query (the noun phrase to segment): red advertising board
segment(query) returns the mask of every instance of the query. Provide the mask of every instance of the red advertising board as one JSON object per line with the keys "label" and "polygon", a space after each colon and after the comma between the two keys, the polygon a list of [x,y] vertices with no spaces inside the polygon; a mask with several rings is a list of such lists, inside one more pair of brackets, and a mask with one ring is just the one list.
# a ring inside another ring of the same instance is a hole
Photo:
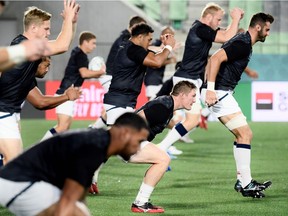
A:
{"label": "red advertising board", "polygon": [[[94,120],[98,118],[101,114],[103,107],[103,97],[105,93],[104,89],[102,87],[98,81],[85,81],[82,86],[82,96],[76,102],[74,113],[74,119],[79,120]],[[60,84],[60,81],[47,81],[45,85],[46,95],[54,95]],[[142,89],[137,101],[136,109],[141,106],[148,101],[145,95],[145,88],[143,84]],[[48,120],[56,120],[57,118],[55,113],[55,109],[45,111],[45,118]]]}

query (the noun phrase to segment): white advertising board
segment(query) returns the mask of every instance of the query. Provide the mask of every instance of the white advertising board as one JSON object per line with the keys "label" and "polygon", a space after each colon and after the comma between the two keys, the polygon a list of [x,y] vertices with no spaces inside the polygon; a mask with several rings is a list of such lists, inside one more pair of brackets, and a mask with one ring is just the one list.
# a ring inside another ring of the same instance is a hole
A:
{"label": "white advertising board", "polygon": [[281,122],[288,122],[288,82],[252,82],[252,99],[251,103],[252,107],[252,121]]}

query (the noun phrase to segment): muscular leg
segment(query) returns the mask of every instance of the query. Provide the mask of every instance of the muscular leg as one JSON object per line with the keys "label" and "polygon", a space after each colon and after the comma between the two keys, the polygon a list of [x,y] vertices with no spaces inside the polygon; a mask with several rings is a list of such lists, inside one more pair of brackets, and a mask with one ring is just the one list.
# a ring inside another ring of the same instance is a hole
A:
{"label": "muscular leg", "polygon": [[135,203],[141,205],[145,203],[148,202],[149,198],[152,193],[154,188],[161,179],[166,171],[168,166],[170,162],[170,159],[166,152],[160,149],[155,145],[151,143],[148,143],[147,145],[134,155],[131,158],[129,162],[134,163],[147,163],[152,164],[148,169],[145,174],[143,181],[135,201]]}
{"label": "muscular leg", "polygon": [[41,141],[45,140],[51,137],[55,134],[66,131],[70,128],[72,121],[72,117],[68,115],[62,114],[57,114],[58,123],[55,127],[48,130],[42,138]]}
{"label": "muscular leg", "polygon": [[161,149],[167,150],[169,147],[183,136],[189,131],[196,127],[199,123],[200,114],[201,108],[200,104],[193,104],[191,112],[186,112],[185,120],[181,123],[185,130],[185,133],[183,130],[179,131],[179,130],[176,125],[168,134],[158,145]]}
{"label": "muscular leg", "polygon": [[[236,164],[237,171],[241,175],[243,188],[244,187],[250,183],[252,179],[251,174],[250,166],[251,160],[251,142],[253,135],[251,130],[245,119],[244,118],[239,116],[243,116],[242,112],[238,112],[233,114],[224,116],[218,119],[234,134],[234,135],[236,139],[236,147],[234,156]],[[236,122],[235,119],[239,119]]]}
{"label": "muscular leg", "polygon": [[66,131],[70,128],[72,121],[72,116],[67,115],[63,114],[57,114],[58,124],[55,126],[55,130],[57,131],[57,133],[61,132]]}

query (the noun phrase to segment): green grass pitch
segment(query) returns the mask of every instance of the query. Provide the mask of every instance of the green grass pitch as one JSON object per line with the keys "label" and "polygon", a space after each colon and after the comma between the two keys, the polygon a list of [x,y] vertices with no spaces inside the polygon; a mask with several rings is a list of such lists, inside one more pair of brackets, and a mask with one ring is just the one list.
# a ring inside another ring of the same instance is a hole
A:
{"label": "green grass pitch", "polygon": [[[272,187],[265,191],[266,197],[262,199],[255,199],[244,197],[240,194],[235,192],[233,188],[235,181],[235,165],[232,150],[233,136],[218,122],[210,122],[208,131],[198,129],[189,136],[195,140],[193,144],[176,143],[177,147],[185,152],[176,159],[171,161],[172,172],[167,172],[155,189],[151,197],[152,203],[164,207],[166,216],[178,216],[239,215],[244,216],[249,215],[258,216],[288,216],[288,123],[250,123],[254,136],[252,144],[252,160],[251,165],[252,177],[259,181],[272,180]],[[87,203],[93,216],[127,216],[136,214],[130,212],[130,206],[136,196],[145,171],[149,165],[125,164],[115,157],[111,157],[99,174],[99,184],[100,194],[96,196],[87,196]],[[22,135],[25,148],[40,139],[48,129],[54,125],[55,121],[33,120],[22,120]],[[86,127],[91,122],[85,121],[73,121],[73,128]],[[166,131],[158,136],[153,142],[157,143],[166,135]],[[11,215],[4,209],[0,207],[0,215]]]}

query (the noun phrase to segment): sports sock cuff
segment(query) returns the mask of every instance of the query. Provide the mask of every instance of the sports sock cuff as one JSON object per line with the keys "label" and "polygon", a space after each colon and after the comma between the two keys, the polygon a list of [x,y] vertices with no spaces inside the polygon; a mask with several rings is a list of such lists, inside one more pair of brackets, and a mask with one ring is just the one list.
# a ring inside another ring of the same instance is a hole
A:
{"label": "sports sock cuff", "polygon": [[178,123],[175,127],[176,131],[182,136],[183,136],[188,132],[185,128],[182,123]]}
{"label": "sports sock cuff", "polygon": [[53,134],[53,135],[58,133],[57,132],[55,129],[56,128],[52,128],[48,131],[52,132],[50,133]]}
{"label": "sports sock cuff", "polygon": [[251,149],[251,145],[247,144],[241,144],[237,143],[237,148],[247,149]]}

